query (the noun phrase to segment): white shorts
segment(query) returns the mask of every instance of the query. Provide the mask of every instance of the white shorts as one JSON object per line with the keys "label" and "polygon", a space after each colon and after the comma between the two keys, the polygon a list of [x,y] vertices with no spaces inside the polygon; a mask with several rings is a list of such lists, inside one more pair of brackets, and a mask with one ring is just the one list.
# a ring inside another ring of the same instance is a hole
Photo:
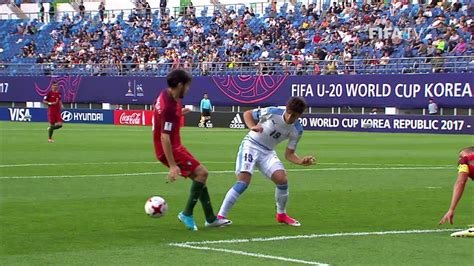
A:
{"label": "white shorts", "polygon": [[253,175],[255,166],[258,168],[263,175],[270,179],[273,173],[278,170],[285,170],[284,166],[281,162],[274,150],[270,151],[262,149],[248,140],[244,140],[241,144],[237,157],[236,164],[236,175],[242,172],[247,172]]}

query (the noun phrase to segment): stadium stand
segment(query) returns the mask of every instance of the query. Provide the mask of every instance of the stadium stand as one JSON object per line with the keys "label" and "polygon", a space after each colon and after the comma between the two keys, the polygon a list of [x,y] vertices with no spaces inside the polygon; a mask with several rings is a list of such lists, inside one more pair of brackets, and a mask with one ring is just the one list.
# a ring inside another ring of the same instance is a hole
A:
{"label": "stadium stand", "polygon": [[[123,11],[84,12],[82,17],[79,12],[53,14],[50,21],[37,14],[35,19],[0,19],[0,75],[116,75],[163,76],[171,69],[181,67],[197,75],[258,74],[290,74],[294,75],[423,73],[442,72],[472,72],[474,68],[473,14],[474,2],[467,0],[461,0],[459,4],[431,5],[409,4],[404,1],[393,1],[389,4],[363,4],[358,1],[331,6],[328,0],[321,11],[316,9],[314,4],[306,5],[300,2],[294,4],[284,3],[276,10],[268,3],[260,13],[245,5],[232,5],[210,12],[208,7],[187,7],[175,12],[168,10],[164,13],[146,6],[146,1],[137,1],[135,10],[129,12]],[[46,10],[45,16],[50,16]]]}

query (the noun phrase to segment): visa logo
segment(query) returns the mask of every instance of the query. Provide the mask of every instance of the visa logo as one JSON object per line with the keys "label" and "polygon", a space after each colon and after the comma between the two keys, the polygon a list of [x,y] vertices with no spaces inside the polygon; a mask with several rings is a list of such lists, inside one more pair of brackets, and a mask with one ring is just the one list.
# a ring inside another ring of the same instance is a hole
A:
{"label": "visa logo", "polygon": [[13,121],[20,121],[22,122],[27,121],[31,121],[31,117],[29,109],[19,108],[8,108],[9,110],[10,116],[10,120]]}

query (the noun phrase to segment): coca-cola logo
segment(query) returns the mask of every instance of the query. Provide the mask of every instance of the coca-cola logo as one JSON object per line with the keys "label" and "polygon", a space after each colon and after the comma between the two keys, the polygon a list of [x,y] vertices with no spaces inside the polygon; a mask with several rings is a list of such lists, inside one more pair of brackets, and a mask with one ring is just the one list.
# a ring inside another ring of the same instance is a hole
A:
{"label": "coca-cola logo", "polygon": [[130,114],[122,113],[120,117],[120,124],[139,125],[141,125],[142,115],[142,113],[134,113]]}

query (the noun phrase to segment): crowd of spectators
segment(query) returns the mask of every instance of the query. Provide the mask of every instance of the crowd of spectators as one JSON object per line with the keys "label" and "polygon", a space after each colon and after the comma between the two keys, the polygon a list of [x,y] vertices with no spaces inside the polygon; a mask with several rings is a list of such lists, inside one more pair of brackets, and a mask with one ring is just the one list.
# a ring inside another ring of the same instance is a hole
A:
{"label": "crowd of spectators", "polygon": [[[244,68],[255,68],[261,73],[273,73],[276,66],[284,72],[294,74],[322,74],[357,73],[355,58],[364,66],[389,66],[394,58],[430,57],[427,61],[433,60],[433,72],[444,72],[442,58],[449,55],[461,56],[472,55],[474,51],[474,23],[472,17],[473,5],[464,6],[456,0],[452,5],[434,4],[414,7],[405,0],[396,0],[387,5],[383,3],[358,5],[355,1],[334,4],[322,12],[317,10],[313,4],[295,6],[295,10],[277,10],[273,7],[267,10],[264,16],[257,16],[249,6],[241,10],[216,11],[209,17],[196,17],[196,11],[192,5],[175,17],[163,10],[154,14],[146,0],[136,0],[136,10],[127,18],[107,14],[105,8],[101,7],[98,17],[87,16],[82,13],[74,17],[64,16],[55,28],[48,33],[54,41],[50,50],[39,54],[35,42],[26,45],[18,56],[36,58],[38,63],[54,63],[58,67],[71,68],[82,65],[96,75],[103,73],[103,69],[112,66],[120,74],[130,71],[157,71],[162,65],[168,65],[172,68],[198,69],[204,75],[214,72]],[[41,29],[41,23],[32,21],[26,25],[20,23],[15,34],[44,35]],[[370,35],[374,28],[377,35]]]}

